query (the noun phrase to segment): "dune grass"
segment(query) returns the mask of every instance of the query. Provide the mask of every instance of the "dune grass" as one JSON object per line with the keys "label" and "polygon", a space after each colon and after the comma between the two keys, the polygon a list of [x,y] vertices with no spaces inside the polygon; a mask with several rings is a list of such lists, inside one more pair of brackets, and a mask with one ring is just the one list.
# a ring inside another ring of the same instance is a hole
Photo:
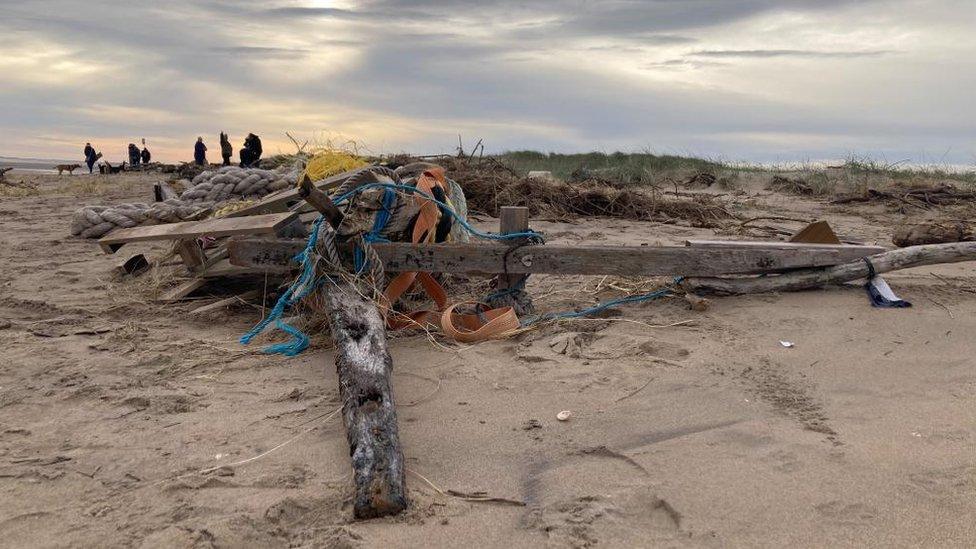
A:
{"label": "dune grass", "polygon": [[650,152],[626,153],[621,152],[609,153],[596,152],[573,154],[547,153],[532,151],[510,151],[494,157],[522,174],[532,171],[548,171],[560,179],[571,179],[576,174],[588,174],[616,182],[621,185],[657,185],[670,179],[679,179],[698,172],[706,172],[717,176],[730,189],[740,177],[772,179],[776,175],[785,176],[803,182],[804,194],[822,195],[863,192],[866,188],[905,185],[936,185],[947,183],[964,188],[976,188],[976,168],[966,171],[955,170],[945,166],[914,166],[903,163],[887,163],[852,155],[841,163],[830,165],[808,163],[788,166],[766,166],[759,164],[737,163],[683,156],[654,154]]}

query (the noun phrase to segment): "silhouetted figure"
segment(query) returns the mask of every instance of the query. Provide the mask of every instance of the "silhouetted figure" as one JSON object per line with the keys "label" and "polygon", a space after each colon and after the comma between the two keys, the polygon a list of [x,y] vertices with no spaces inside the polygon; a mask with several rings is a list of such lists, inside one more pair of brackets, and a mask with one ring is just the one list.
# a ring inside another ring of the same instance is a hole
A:
{"label": "silhouetted figure", "polygon": [[226,133],[221,132],[220,135],[221,155],[223,160],[223,166],[230,166],[230,160],[232,156],[232,147],[228,137]]}
{"label": "silhouetted figure", "polygon": [[90,142],[86,144],[84,151],[85,161],[91,175],[93,172],[93,167],[98,157],[96,152]]}
{"label": "silhouetted figure", "polygon": [[151,154],[147,147],[144,146],[141,152],[141,160],[144,167],[149,164],[151,160]]}
{"label": "silhouetted figure", "polygon": [[198,137],[194,150],[194,159],[196,164],[202,166],[207,165],[206,154],[207,148],[203,141],[203,137]]}
{"label": "silhouetted figure", "polygon": [[261,139],[253,133],[249,133],[244,142],[244,146],[240,151],[241,167],[258,167],[262,151]]}
{"label": "silhouetted figure", "polygon": [[133,169],[138,169],[141,159],[141,154],[139,148],[135,144],[131,143],[128,146],[128,154],[130,167]]}

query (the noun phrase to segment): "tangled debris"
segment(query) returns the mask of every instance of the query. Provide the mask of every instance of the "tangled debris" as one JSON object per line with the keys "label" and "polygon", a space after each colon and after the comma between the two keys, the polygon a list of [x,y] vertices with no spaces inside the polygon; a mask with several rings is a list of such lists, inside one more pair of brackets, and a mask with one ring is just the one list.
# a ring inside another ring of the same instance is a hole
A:
{"label": "tangled debris", "polygon": [[494,158],[476,159],[450,157],[437,160],[453,179],[462,182],[471,210],[497,216],[501,206],[526,206],[532,215],[560,219],[566,219],[577,216],[604,216],[646,221],[672,222],[682,220],[699,227],[714,227],[735,216],[724,205],[710,195],[698,194],[690,198],[666,197],[661,191],[643,192],[612,185],[602,179],[579,180],[580,174],[570,182],[525,177]]}
{"label": "tangled debris", "polygon": [[902,226],[895,230],[892,240],[895,245],[899,247],[969,241],[976,240],[976,229],[973,225],[962,222],[950,222],[946,223],[926,223]]}
{"label": "tangled debris", "polygon": [[812,195],[816,194],[814,188],[804,180],[800,179],[790,178],[778,175],[774,175],[767,187],[768,189],[784,193],[804,195]]}
{"label": "tangled debris", "polygon": [[976,198],[976,192],[970,192],[962,191],[952,185],[945,184],[934,187],[930,186],[915,186],[902,189],[894,189],[890,191],[884,191],[876,189],[868,189],[865,193],[841,197],[832,201],[831,204],[843,204],[873,202],[877,201],[886,202],[895,201],[925,209],[935,206],[955,204],[962,200],[970,200]]}

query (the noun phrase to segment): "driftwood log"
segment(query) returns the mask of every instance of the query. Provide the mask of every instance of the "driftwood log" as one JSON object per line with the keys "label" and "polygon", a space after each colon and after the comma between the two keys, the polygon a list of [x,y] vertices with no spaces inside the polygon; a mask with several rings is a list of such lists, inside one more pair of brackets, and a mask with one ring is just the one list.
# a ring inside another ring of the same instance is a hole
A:
{"label": "driftwood log", "polygon": [[976,240],[976,225],[960,222],[936,222],[908,225],[897,228],[893,234],[892,241],[896,246],[902,247],[931,244],[935,244]]}
{"label": "driftwood log", "polygon": [[[698,277],[686,278],[681,284],[686,291],[697,293],[712,293],[732,295],[784,291],[802,290],[867,278],[870,272],[867,261],[857,260],[831,267],[799,270],[785,274],[755,278],[734,278]],[[874,270],[878,274],[901,269],[934,264],[976,261],[976,242],[959,242],[961,243],[938,244],[907,247],[874,255],[867,258],[873,266]]]}
{"label": "driftwood log", "polygon": [[340,394],[343,404],[342,413],[353,465],[355,486],[354,513],[356,518],[363,519],[396,514],[407,507],[404,460],[399,441],[397,417],[391,383],[392,361],[387,346],[385,322],[374,303],[364,297],[348,282],[336,277],[322,286],[335,348],[335,361],[338,373]]}

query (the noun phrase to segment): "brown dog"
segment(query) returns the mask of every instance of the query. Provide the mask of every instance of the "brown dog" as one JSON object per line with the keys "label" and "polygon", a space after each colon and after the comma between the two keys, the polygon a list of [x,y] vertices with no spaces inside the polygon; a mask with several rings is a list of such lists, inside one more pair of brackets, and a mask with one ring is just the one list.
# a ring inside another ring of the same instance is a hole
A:
{"label": "brown dog", "polygon": [[82,167],[78,164],[60,164],[55,167],[58,171],[59,177],[66,170],[71,176],[74,170]]}

